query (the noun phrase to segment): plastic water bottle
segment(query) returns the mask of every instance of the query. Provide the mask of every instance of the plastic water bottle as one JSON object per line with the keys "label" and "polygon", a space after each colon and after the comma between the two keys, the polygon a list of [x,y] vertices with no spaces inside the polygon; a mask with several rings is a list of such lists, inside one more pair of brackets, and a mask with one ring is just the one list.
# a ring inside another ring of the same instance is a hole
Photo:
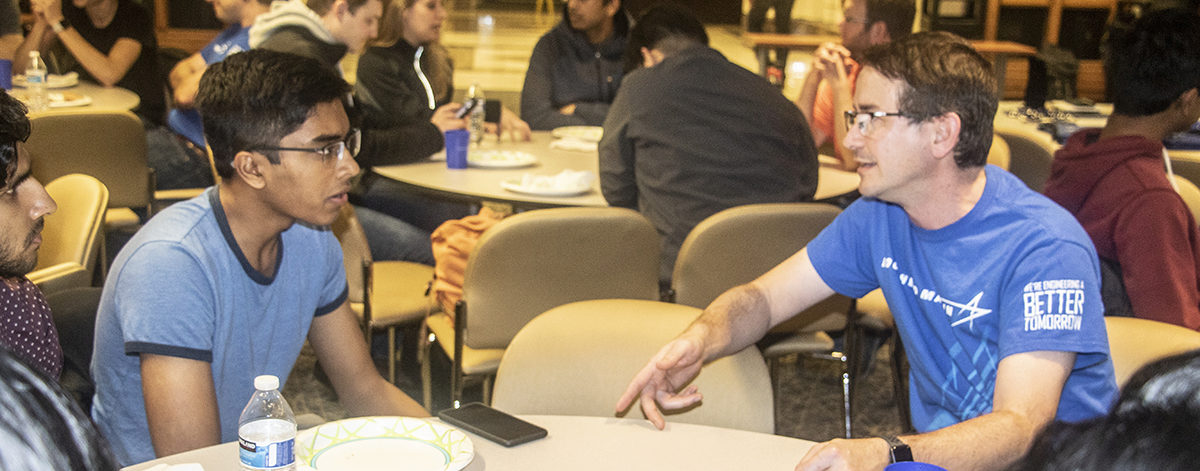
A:
{"label": "plastic water bottle", "polygon": [[40,56],[40,52],[35,50],[29,52],[29,62],[25,72],[26,82],[26,87],[28,91],[29,107],[29,111],[41,111],[48,108],[48,101],[46,84],[47,72],[47,68],[45,63]]}
{"label": "plastic water bottle", "polygon": [[470,133],[470,141],[476,145],[482,142],[485,134],[484,130],[485,106],[484,107],[485,98],[482,90],[477,82],[472,84],[468,91],[467,99],[476,104],[470,113],[468,126]]}
{"label": "plastic water bottle", "polygon": [[290,471],[295,469],[294,447],[297,428],[293,412],[278,390],[280,380],[274,375],[260,375],[255,378],[254,383],[256,391],[240,415],[238,432],[241,469],[245,471],[278,470]]}

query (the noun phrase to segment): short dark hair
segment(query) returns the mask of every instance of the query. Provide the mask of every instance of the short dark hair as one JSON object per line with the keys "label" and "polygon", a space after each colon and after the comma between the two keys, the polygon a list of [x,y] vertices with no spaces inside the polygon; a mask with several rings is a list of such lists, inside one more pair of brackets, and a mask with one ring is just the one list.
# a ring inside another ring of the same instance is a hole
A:
{"label": "short dark hair", "polygon": [[990,64],[962,38],[946,32],[921,32],[899,40],[869,48],[864,54],[861,62],[864,67],[871,67],[887,78],[904,82],[905,86],[899,98],[899,111],[906,114],[912,121],[921,122],[951,112],[957,113],[961,121],[959,140],[954,149],[954,159],[960,169],[984,166],[993,137],[993,120],[998,104],[997,83]]}
{"label": "short dark hair", "polygon": [[1130,116],[1146,116],[1164,111],[1187,90],[1200,87],[1200,16],[1195,11],[1176,8],[1151,12],[1135,21],[1131,28],[1112,31],[1107,42],[1107,54],[1104,61],[1107,92],[1113,101],[1115,113]]}
{"label": "short dark hair", "polygon": [[646,10],[636,22],[630,32],[625,52],[625,72],[636,69],[642,65],[641,48],[654,49],[658,48],[666,55],[672,54],[692,44],[708,45],[709,39],[704,26],[690,9],[673,2],[657,3]]}
{"label": "short dark hair", "polygon": [[911,34],[916,12],[915,2],[911,0],[865,0],[868,25],[883,21],[892,40],[903,39]]}
{"label": "short dark hair", "polygon": [[1065,471],[1082,469],[1101,471],[1174,471],[1193,470],[1200,459],[1200,449],[1194,442],[1200,434],[1200,349],[1155,361],[1139,370],[1124,387],[1118,401],[1107,416],[1078,423],[1053,422],[1039,434],[1025,457],[1010,469],[1016,471]]}
{"label": "short dark hair", "polygon": [[18,164],[18,158],[17,143],[26,141],[30,135],[31,129],[30,123],[26,115],[27,111],[26,106],[5,91],[0,90],[0,186],[6,187]]}
{"label": "short dark hair", "polygon": [[[227,179],[233,176],[232,158],[239,152],[261,147],[277,146],[280,140],[301,127],[318,104],[348,98],[350,86],[330,68],[311,58],[275,51],[254,49],[232,55],[210,66],[200,81],[196,103],[202,117],[205,136],[212,153],[218,174]],[[279,163],[278,155],[273,152],[263,152],[272,163]]]}
{"label": "short dark hair", "polygon": [[88,417],[70,397],[60,388],[56,381],[45,377],[4,348],[0,348],[0,415],[6,419],[0,423],[0,469],[19,471],[50,469],[65,469],[85,471],[116,471],[119,467],[106,442]]}
{"label": "short dark hair", "polygon": [[[336,0],[309,0],[305,3],[309,8],[311,10],[319,16],[323,16],[329,12]],[[349,7],[349,12],[353,14],[361,7],[372,0],[347,0]]]}

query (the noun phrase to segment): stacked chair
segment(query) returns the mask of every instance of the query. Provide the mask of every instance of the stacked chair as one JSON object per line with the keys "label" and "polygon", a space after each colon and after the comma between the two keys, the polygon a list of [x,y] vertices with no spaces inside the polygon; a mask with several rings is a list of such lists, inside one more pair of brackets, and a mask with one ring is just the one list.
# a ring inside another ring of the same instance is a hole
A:
{"label": "stacked chair", "polygon": [[1175,325],[1141,318],[1106,316],[1105,320],[1110,347],[1110,351],[1118,386],[1123,387],[1137,370],[1150,363],[1169,356],[1186,352],[1200,348],[1200,332]]}
{"label": "stacked chair", "polygon": [[657,233],[647,220],[634,211],[617,208],[579,208],[538,209],[514,215],[499,222],[484,233],[468,258],[463,280],[463,294],[453,313],[441,312],[431,314],[425,321],[430,333],[422,347],[422,373],[424,385],[424,402],[427,409],[432,407],[430,354],[433,342],[437,344],[451,361],[451,402],[458,405],[466,379],[482,379],[484,402],[490,402],[490,382],[511,339],[530,319],[554,307],[580,300],[615,298],[654,300],[658,298],[658,262],[660,249]]}

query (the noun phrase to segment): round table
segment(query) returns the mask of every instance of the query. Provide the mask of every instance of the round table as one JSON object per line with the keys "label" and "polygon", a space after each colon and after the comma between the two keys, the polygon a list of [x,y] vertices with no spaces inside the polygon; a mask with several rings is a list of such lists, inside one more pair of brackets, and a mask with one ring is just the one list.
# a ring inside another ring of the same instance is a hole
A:
{"label": "round table", "polygon": [[[408,164],[375,167],[371,170],[381,176],[394,180],[421,192],[438,197],[476,204],[487,201],[504,203],[523,208],[574,206],[608,206],[601,193],[598,177],[593,180],[591,190],[584,194],[573,196],[542,196],[517,193],[503,189],[500,184],[506,180],[520,181],[525,174],[553,175],[567,169],[589,171],[598,176],[599,165],[597,151],[578,151],[553,148],[549,145],[553,139],[548,131],[534,132],[532,141],[522,142],[488,140],[483,143],[483,149],[497,149],[526,152],[536,157],[538,161],[534,166],[508,169],[484,168],[447,169],[442,151],[427,160]],[[815,200],[822,200],[852,192],[857,189],[859,178],[857,174],[820,165]]]}
{"label": "round table", "polygon": [[[44,114],[82,112],[97,110],[131,110],[140,104],[140,98],[135,92],[119,87],[107,87],[81,80],[75,85],[70,87],[49,89],[48,92],[55,93],[69,92],[91,97],[91,101],[88,105],[65,107],[52,107],[38,113]],[[26,91],[20,87],[14,87],[15,96],[19,96]]]}
{"label": "round table", "polygon": [[[669,422],[665,430],[659,431],[643,419],[595,417],[522,415],[521,418],[549,430],[546,438],[507,448],[470,433],[475,450],[473,461],[466,467],[467,471],[500,470],[538,471],[542,470],[609,471],[615,469],[642,470],[702,469],[724,470],[755,469],[791,470],[814,443],[809,441],[774,435],[737,430]],[[128,471],[148,470],[160,464],[200,463],[206,471],[234,471],[238,469],[238,447],[235,441],[166,457],[124,468]]]}

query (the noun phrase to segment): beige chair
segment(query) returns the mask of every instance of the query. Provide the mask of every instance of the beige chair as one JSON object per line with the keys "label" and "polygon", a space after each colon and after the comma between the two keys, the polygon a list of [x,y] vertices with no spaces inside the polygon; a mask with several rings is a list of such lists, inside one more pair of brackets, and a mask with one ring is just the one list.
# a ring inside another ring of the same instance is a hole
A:
{"label": "beige chair", "polygon": [[995,134],[988,154],[987,163],[994,165],[1006,170],[1010,169],[1011,155],[1011,150],[1005,139]]}
{"label": "beige chair", "polygon": [[1105,320],[1117,384],[1123,387],[1137,370],[1150,363],[1165,357],[1193,350],[1200,348],[1200,332],[1175,325],[1146,319],[1108,316]]}
{"label": "beige chair", "polygon": [[1200,187],[1180,175],[1177,174],[1172,176],[1178,192],[1196,221],[1200,221]]}
{"label": "beige chair", "polygon": [[365,232],[354,212],[353,206],[347,204],[343,206],[331,228],[341,243],[348,287],[348,297],[351,307],[360,318],[369,345],[373,332],[386,329],[388,350],[388,379],[395,384],[398,353],[396,342],[396,329],[400,327],[414,334],[405,337],[415,342],[417,338],[416,332],[422,320],[435,305],[427,294],[427,287],[433,276],[433,267],[418,263],[399,261],[373,261]]}
{"label": "beige chair", "polygon": [[98,256],[103,242],[101,227],[108,202],[109,193],[105,185],[95,178],[80,174],[70,174],[59,177],[46,185],[46,192],[56,201],[58,209],[44,219],[43,241],[39,252],[37,267],[26,276],[46,294],[70,288],[91,286],[94,279]]}
{"label": "beige chair", "polygon": [[[772,203],[748,205],[726,209],[705,219],[690,232],[681,247],[672,275],[672,288],[675,302],[703,309],[726,290],[751,281],[802,249],[841,212],[836,207],[817,203]],[[763,349],[773,378],[782,357],[795,353],[818,354],[841,361],[843,368],[843,400],[846,434],[850,437],[850,375],[846,356],[834,351],[834,342],[824,331],[843,329],[853,301],[843,296],[835,295],[773,328]]]}
{"label": "beige chair", "polygon": [[1010,150],[1010,161],[1008,170],[1020,179],[1036,192],[1041,193],[1049,176],[1054,153],[1060,146],[1046,133],[1024,125],[1008,128],[996,128],[996,134],[1005,140]]}
{"label": "beige chair", "polygon": [[[496,376],[493,406],[510,413],[559,415],[612,416],[614,405],[634,376],[661,347],[687,327],[702,312],[696,308],[654,301],[606,299],[576,302],[552,309],[530,321],[512,340],[502,359]],[[773,400],[768,371],[756,347],[752,347],[708,364],[693,382],[704,396],[701,404],[681,411],[666,413],[668,421],[730,428],[774,434]],[[628,414],[642,414],[636,403]]]}
{"label": "beige chair", "polygon": [[153,177],[147,163],[147,151],[145,131],[141,120],[131,112],[107,110],[74,110],[31,116],[32,133],[25,147],[34,155],[33,175],[41,181],[50,181],[60,176],[72,173],[83,173],[99,179],[110,191],[109,209],[105,217],[106,230],[137,226],[141,221],[133,209],[150,209],[153,192]]}
{"label": "beige chair", "polygon": [[[647,220],[634,211],[617,208],[579,208],[537,209],[508,217],[485,232],[468,258],[463,281],[463,295],[452,318],[447,312],[436,313],[427,318],[426,325],[451,362],[451,399],[455,404],[460,400],[465,377],[483,379],[483,401],[489,402],[490,381],[511,338],[533,317],[559,305],[587,299],[624,298],[654,300],[658,298],[659,243],[657,233]],[[431,407],[429,342],[423,345],[422,364],[425,406]]]}

